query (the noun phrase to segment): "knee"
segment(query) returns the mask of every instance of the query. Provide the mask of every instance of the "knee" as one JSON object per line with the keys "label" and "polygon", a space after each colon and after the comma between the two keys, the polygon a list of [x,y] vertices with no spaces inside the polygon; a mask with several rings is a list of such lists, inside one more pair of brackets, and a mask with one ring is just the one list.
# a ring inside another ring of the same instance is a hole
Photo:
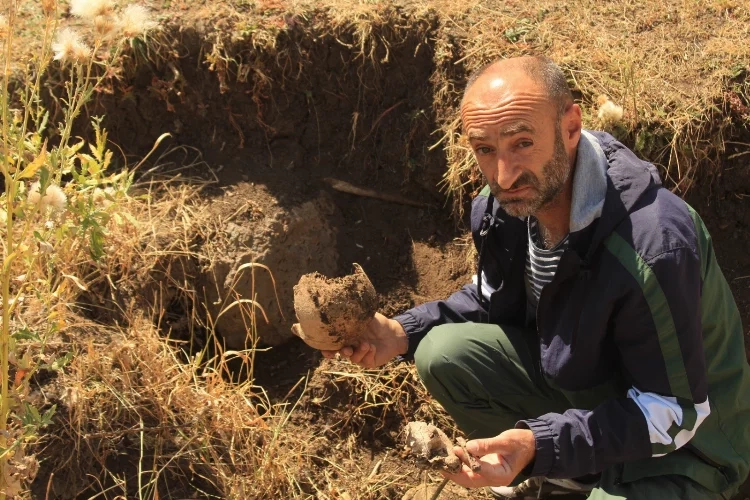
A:
{"label": "knee", "polygon": [[431,382],[439,378],[450,377],[457,367],[463,366],[466,357],[470,351],[470,338],[460,331],[462,325],[450,324],[445,324],[433,328],[420,343],[415,353],[415,363],[419,376],[428,387]]}

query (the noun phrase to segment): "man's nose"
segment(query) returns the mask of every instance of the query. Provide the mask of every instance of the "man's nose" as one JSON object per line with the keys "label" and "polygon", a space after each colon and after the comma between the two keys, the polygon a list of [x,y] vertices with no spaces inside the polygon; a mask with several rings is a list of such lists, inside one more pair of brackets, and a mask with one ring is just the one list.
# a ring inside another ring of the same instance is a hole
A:
{"label": "man's nose", "polygon": [[520,169],[517,168],[505,158],[501,156],[498,156],[496,164],[496,179],[497,183],[501,189],[506,190],[510,189],[519,177],[521,173]]}

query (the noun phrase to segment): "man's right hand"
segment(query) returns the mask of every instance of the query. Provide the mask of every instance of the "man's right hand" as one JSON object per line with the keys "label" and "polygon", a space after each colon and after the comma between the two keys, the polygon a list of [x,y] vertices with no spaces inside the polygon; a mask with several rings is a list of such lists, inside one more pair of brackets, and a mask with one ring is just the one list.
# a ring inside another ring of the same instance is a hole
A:
{"label": "man's right hand", "polygon": [[338,354],[342,357],[347,358],[352,362],[366,368],[375,368],[385,364],[396,356],[405,354],[408,350],[408,342],[404,328],[396,321],[388,318],[377,312],[361,336],[359,345],[343,347],[338,351],[321,351],[325,358],[333,358]]}

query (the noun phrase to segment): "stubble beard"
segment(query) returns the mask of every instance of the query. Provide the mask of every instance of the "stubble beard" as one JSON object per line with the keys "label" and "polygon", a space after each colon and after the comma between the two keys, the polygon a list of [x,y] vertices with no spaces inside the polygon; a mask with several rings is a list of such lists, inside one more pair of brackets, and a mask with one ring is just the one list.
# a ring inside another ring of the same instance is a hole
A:
{"label": "stubble beard", "polygon": [[[553,156],[542,168],[542,179],[540,180],[529,171],[525,171],[508,190],[504,190],[496,183],[489,184],[491,191],[504,211],[513,217],[527,217],[535,214],[555,200],[562,191],[567,181],[571,171],[568,155],[558,126],[556,134]],[[519,189],[527,186],[532,187],[538,194],[532,198],[500,198],[504,192]]]}

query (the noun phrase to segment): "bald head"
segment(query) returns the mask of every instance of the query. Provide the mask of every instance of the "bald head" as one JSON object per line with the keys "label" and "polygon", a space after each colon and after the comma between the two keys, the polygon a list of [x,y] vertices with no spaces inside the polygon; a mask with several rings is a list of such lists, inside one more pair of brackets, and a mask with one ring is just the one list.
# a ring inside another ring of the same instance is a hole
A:
{"label": "bald head", "polygon": [[535,85],[542,91],[554,106],[559,118],[573,103],[573,98],[564,74],[557,64],[548,58],[540,56],[525,56],[515,58],[501,59],[488,64],[474,71],[468,78],[462,101],[462,105],[470,94],[470,90],[478,83],[493,86],[505,85],[522,86]]}

